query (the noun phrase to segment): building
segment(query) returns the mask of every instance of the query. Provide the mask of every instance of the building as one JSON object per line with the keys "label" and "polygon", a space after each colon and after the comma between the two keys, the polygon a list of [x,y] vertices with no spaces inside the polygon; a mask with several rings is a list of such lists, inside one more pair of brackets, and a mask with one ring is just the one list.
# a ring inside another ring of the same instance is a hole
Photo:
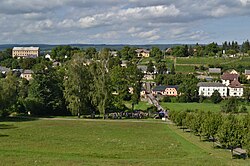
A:
{"label": "building", "polygon": [[237,80],[238,80],[239,75],[237,74],[223,73],[222,77],[221,75],[222,84],[227,85],[225,86],[229,86],[232,81]]}
{"label": "building", "polygon": [[157,95],[157,94],[165,96],[178,96],[178,86],[176,85],[171,85],[163,86],[165,85],[161,86],[163,85],[159,86],[155,86],[157,87],[153,88],[152,93],[153,95]]}
{"label": "building", "polygon": [[5,68],[7,67],[0,66],[0,71],[2,74],[6,74],[12,70],[9,68]]}
{"label": "building", "polygon": [[222,97],[227,97],[228,90],[227,86],[221,83],[217,82],[201,82],[196,85],[199,87],[199,95],[201,96],[210,97],[213,93],[215,90],[219,90],[218,91]]}
{"label": "building", "polygon": [[239,81],[235,79],[236,80],[232,81],[228,87],[229,91],[229,96],[234,97],[242,97],[243,95],[243,87],[239,82]]}
{"label": "building", "polygon": [[37,58],[39,55],[39,47],[14,47],[12,50],[12,57],[15,58],[15,57],[20,58]]}
{"label": "building", "polygon": [[25,70],[21,73],[20,77],[25,79],[29,81],[29,80],[33,79],[32,78],[33,71],[31,70]]}
{"label": "building", "polygon": [[144,75],[143,79],[146,80],[151,80],[155,79],[155,75],[157,74],[157,71],[155,67],[154,68],[154,72],[151,73],[147,71],[147,66],[145,65],[138,65],[137,67]]}
{"label": "building", "polygon": [[235,74],[239,75],[239,74],[236,70],[232,69],[234,70],[231,70],[230,74]]}
{"label": "building", "polygon": [[221,74],[221,68],[209,68],[209,74]]}
{"label": "building", "polygon": [[50,59],[48,60],[53,61],[53,59],[52,59],[50,54],[46,54],[45,57],[45,59]]}
{"label": "building", "polygon": [[245,73],[244,73],[248,81],[249,79],[250,81],[250,70],[245,70]]}
{"label": "building", "polygon": [[150,51],[145,49],[137,49],[135,50],[137,54],[137,57],[150,57]]}

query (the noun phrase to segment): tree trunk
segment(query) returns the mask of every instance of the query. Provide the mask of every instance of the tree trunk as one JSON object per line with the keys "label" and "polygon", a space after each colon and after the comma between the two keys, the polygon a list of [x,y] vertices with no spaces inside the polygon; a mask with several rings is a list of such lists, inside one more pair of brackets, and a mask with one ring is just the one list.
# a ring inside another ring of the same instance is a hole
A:
{"label": "tree trunk", "polygon": [[78,112],[78,118],[80,118],[80,112]]}

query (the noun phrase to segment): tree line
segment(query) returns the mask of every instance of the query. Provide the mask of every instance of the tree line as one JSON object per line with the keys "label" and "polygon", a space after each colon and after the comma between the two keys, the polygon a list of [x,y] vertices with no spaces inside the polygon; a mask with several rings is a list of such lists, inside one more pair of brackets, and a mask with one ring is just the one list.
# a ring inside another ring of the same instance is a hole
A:
{"label": "tree line", "polygon": [[[38,66],[33,75],[33,79],[29,81],[20,78],[12,72],[8,73],[4,78],[0,79],[0,115],[5,116],[14,112],[26,114],[29,113],[33,115],[78,115],[78,116],[86,114],[104,114],[117,111],[124,111],[128,108],[124,105],[124,101],[129,101],[132,103],[132,107],[140,101],[141,82],[143,75],[140,70],[137,69],[136,63],[129,63],[127,68],[120,67],[120,59],[111,56],[108,49],[104,49],[99,53],[94,53],[90,60],[88,55],[82,52],[76,52],[64,62],[62,66],[52,67],[51,63],[41,63],[35,64]],[[128,92],[130,88],[132,92]]]}
{"label": "tree line", "polygon": [[230,149],[233,157],[233,149],[238,148],[242,148],[246,149],[249,156],[250,152],[250,115],[248,114],[241,115],[231,114],[224,114],[220,112],[202,111],[197,111],[187,110],[185,111],[181,111],[179,112],[175,111],[171,111],[169,115],[171,120],[178,126],[185,130],[189,129],[194,135],[199,136],[201,141],[202,138],[208,141],[212,141],[214,146],[216,141],[222,148]]}

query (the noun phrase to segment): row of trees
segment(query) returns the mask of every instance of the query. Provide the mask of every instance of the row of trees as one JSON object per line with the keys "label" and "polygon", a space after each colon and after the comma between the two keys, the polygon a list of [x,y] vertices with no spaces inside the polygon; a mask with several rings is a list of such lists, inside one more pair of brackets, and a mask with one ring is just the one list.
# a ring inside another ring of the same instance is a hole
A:
{"label": "row of trees", "polygon": [[214,55],[220,56],[222,55],[222,51],[225,50],[225,53],[228,54],[235,54],[240,52],[243,53],[250,53],[250,45],[248,40],[247,40],[243,42],[241,46],[237,43],[237,41],[228,42],[226,41],[222,43],[222,46],[221,46],[214,42],[211,43],[206,45],[200,45],[197,43],[196,45],[192,46],[185,45],[173,47],[171,52],[167,53],[170,55],[181,57],[196,56],[200,57],[201,56],[216,56]]}
{"label": "row of trees", "polygon": [[193,111],[188,110],[180,112],[172,111],[170,113],[170,118],[176,125],[181,127],[183,130],[188,129],[194,134],[200,137],[200,139],[204,138],[206,140],[212,140],[214,146],[214,142],[218,141],[219,144],[224,148],[232,149],[231,150],[233,156],[233,148],[239,147],[247,149],[249,154],[250,150],[250,115],[248,114],[239,116],[231,114],[228,115],[217,112],[213,112],[209,111],[208,112],[200,111]]}

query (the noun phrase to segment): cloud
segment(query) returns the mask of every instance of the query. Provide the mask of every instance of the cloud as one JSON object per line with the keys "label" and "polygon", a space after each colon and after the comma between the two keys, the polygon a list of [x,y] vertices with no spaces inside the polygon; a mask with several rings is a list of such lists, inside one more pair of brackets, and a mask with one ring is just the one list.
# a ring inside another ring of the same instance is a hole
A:
{"label": "cloud", "polygon": [[211,34],[216,33],[216,27],[209,26],[209,29],[206,25],[216,20],[220,22],[228,18],[233,19],[237,17],[250,17],[250,9],[249,11],[250,0],[211,0],[207,1],[203,0],[154,0],[150,1],[134,0],[75,0],[5,0],[0,2],[0,30],[2,34],[0,37],[0,41],[5,42],[17,43],[24,42],[61,43],[70,43],[78,41],[85,41],[91,43],[99,42],[106,43],[112,42],[123,43],[149,43],[165,42],[166,43],[178,41],[187,41],[202,40],[206,42],[211,39]]}

